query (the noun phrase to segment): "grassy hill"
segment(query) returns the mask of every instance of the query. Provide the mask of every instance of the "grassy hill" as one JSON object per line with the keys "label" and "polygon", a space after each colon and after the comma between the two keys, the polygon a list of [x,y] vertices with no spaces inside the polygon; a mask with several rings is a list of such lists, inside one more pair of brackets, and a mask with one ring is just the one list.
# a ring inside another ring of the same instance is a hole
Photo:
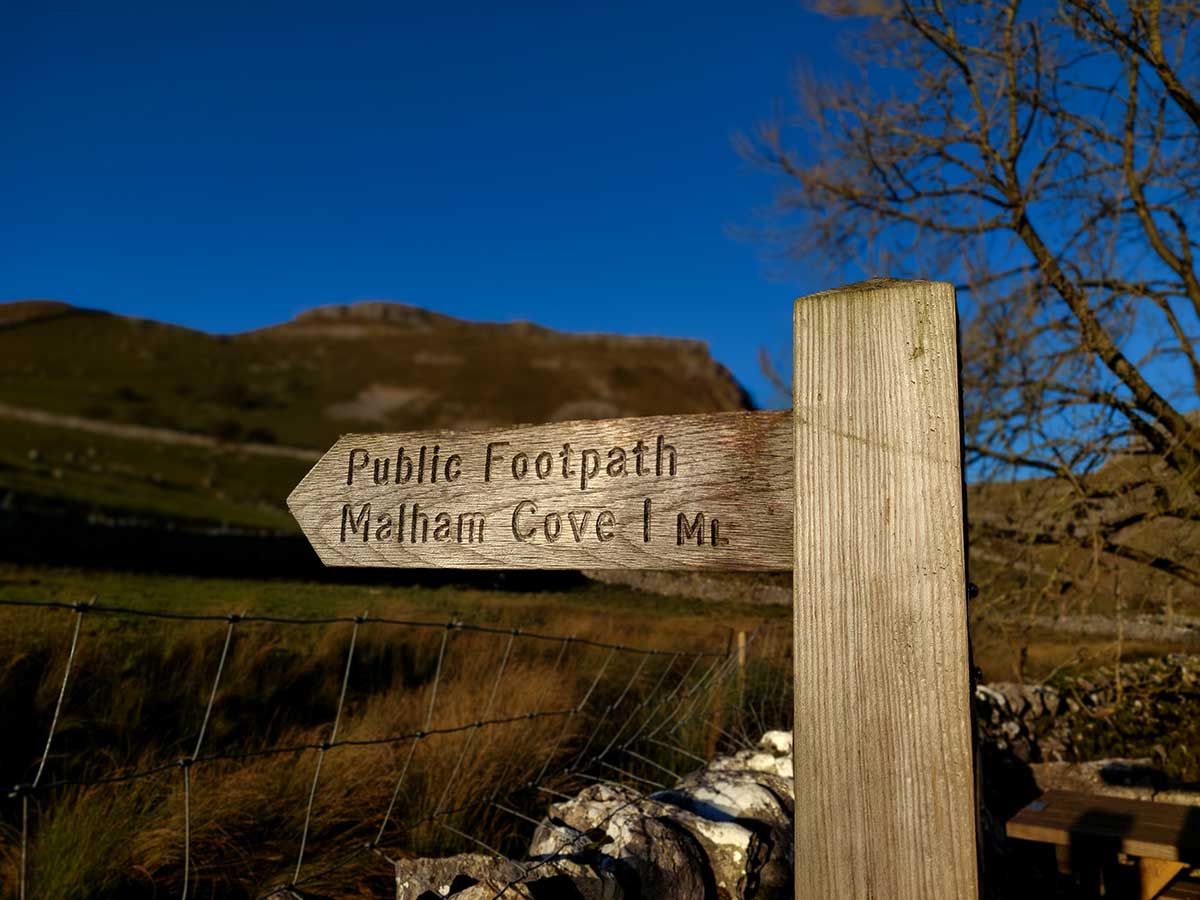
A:
{"label": "grassy hill", "polygon": [[434,427],[448,428],[631,415],[746,409],[749,396],[698,341],[559,333],[525,323],[471,323],[399,304],[373,302],[314,309],[285,324],[228,337],[46,301],[0,304],[0,500],[6,509],[54,511],[119,520],[171,520],[185,527],[228,527],[295,532],[283,500],[314,459],[343,432]]}
{"label": "grassy hill", "polygon": [[234,440],[273,442],[323,450],[342,432],[420,427],[465,427],[672,412],[683,413],[747,408],[748,396],[699,341],[560,333],[525,323],[471,323],[399,304],[367,303],[314,309],[284,324],[230,337],[47,302],[20,302],[0,306],[0,402],[107,421],[154,426]]}

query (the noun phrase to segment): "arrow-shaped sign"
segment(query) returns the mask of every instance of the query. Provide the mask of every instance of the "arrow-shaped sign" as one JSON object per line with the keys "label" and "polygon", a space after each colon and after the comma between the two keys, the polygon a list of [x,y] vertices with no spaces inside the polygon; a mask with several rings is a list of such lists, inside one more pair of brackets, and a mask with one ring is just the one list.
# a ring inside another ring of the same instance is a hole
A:
{"label": "arrow-shaped sign", "polygon": [[581,421],[488,430],[344,435],[313,468],[290,495],[288,506],[323,562],[331,566],[491,568],[624,568],[789,569],[792,563],[792,423],[787,412],[756,412]]}

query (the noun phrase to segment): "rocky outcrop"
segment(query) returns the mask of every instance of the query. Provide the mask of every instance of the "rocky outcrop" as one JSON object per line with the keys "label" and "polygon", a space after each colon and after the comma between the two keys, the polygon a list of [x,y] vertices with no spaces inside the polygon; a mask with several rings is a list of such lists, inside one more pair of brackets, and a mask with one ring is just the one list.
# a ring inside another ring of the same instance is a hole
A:
{"label": "rocky outcrop", "polygon": [[[343,431],[367,425],[377,428],[447,427],[461,429],[508,423],[557,421],[673,413],[741,410],[751,406],[750,398],[725,367],[715,361],[702,341],[662,337],[562,332],[525,322],[471,322],[401,303],[368,301],[310,309],[291,321],[233,337],[243,347],[268,342],[274,360],[296,356],[327,371],[322,396],[337,392],[332,402],[323,406],[324,415]],[[340,365],[353,358],[353,366]]]}
{"label": "rocky outcrop", "polygon": [[646,796],[621,785],[595,784],[569,800],[553,804],[532,838],[528,860],[516,863],[475,855],[436,860],[403,860],[396,863],[397,900],[432,900],[445,897],[470,900],[492,897],[504,885],[513,884],[508,896],[533,898],[576,897],[588,900],[674,900],[742,900],[792,897],[793,839],[792,741],[789,733],[768,731],[757,748],[721,758],[680,781],[675,787]]}
{"label": "rocky outcrop", "polygon": [[[406,303],[372,300],[346,304],[330,304],[311,308],[300,313],[292,321],[264,330],[282,337],[299,330],[326,328],[328,334],[337,334],[336,325],[357,325],[361,326],[388,325],[417,330],[431,330],[435,327],[460,323],[461,321],[439,313]],[[348,332],[346,336],[358,336],[353,332]]]}

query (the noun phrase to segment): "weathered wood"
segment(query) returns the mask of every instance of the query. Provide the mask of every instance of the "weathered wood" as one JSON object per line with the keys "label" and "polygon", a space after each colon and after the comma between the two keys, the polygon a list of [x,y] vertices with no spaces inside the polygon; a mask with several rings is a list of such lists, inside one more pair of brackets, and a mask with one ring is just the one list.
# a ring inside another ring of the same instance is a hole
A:
{"label": "weathered wood", "polygon": [[795,305],[794,431],[795,450],[795,560],[794,571],[796,846],[796,897],[829,900],[884,896],[896,900],[959,900],[977,895],[968,669],[955,300],[952,286],[943,283],[872,281],[799,299]]}
{"label": "weathered wood", "polygon": [[792,457],[790,417],[785,411],[654,417],[560,423],[477,431],[347,435],[341,438],[294,490],[287,504],[326,565],[482,568],[627,568],[788,569],[792,561]]}
{"label": "weathered wood", "polygon": [[1200,865],[1200,810],[1191,806],[1065,791],[1048,791],[1042,797],[1025,807],[1005,824],[1008,837],[1065,846],[1074,845],[1102,846],[1115,853]]}
{"label": "weathered wood", "polygon": [[1138,858],[1136,862],[1137,874],[1135,878],[1139,892],[1139,900],[1153,900],[1182,872],[1189,868],[1187,864],[1171,861],[1148,858]]}
{"label": "weathered wood", "polygon": [[1175,882],[1159,895],[1162,900],[1200,900],[1200,881],[1193,878],[1186,878]]}

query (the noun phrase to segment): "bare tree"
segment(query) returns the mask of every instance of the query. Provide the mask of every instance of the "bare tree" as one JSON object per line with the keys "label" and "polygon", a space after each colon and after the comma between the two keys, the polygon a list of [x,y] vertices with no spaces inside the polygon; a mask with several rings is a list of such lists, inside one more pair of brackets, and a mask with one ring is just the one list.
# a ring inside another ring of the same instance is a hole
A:
{"label": "bare tree", "polygon": [[780,225],[774,235],[794,257],[855,264],[865,272],[956,280],[962,300],[965,408],[970,470],[979,483],[1009,478],[1023,489],[980,494],[972,503],[972,537],[1028,546],[1072,549],[1074,563],[1060,567],[1052,554],[1031,552],[1026,589],[1038,581],[1051,593],[1098,573],[1099,561],[1118,559],[1200,586],[1200,421],[1186,413],[1200,402],[1198,231],[1200,227],[1200,6],[1194,0],[1023,4],[1015,0],[904,2],[836,11],[873,14],[856,84],[800,79],[796,116],[764,125],[741,149],[780,176]]}

